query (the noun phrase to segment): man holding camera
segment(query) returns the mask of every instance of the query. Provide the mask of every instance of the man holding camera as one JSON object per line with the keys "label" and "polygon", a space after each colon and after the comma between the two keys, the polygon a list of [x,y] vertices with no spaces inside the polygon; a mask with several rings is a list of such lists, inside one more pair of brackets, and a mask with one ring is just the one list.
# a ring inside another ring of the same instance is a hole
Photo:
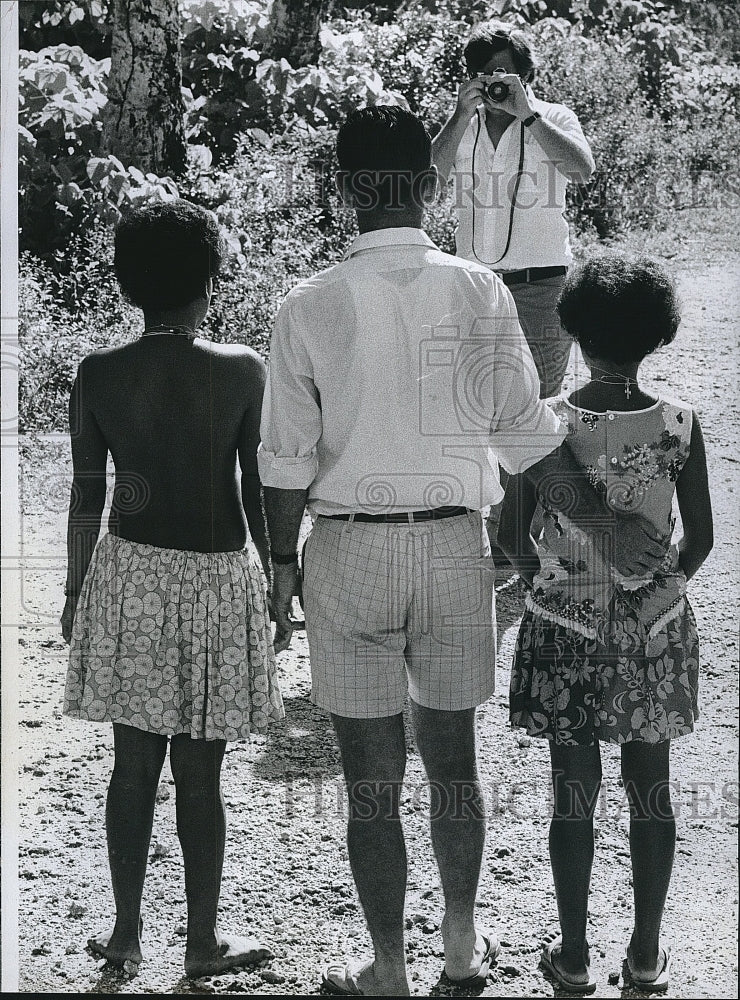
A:
{"label": "man holding camera", "polygon": [[585,182],[594,169],[594,160],[575,113],[563,105],[548,103],[535,97],[530,86],[537,66],[531,44],[525,33],[495,20],[475,28],[463,50],[470,79],[460,84],[455,111],[433,142],[433,158],[443,181],[454,171],[456,182],[456,207],[459,223],[455,241],[458,255],[497,271],[511,293],[540,377],[542,398],[559,393],[572,342],[560,327],[555,308],[572,255],[564,212],[567,181]]}
{"label": "man holding camera", "polygon": [[[526,33],[493,20],[475,28],[464,49],[469,78],[459,86],[456,109],[433,142],[433,157],[442,181],[455,172],[457,221],[456,248],[458,255],[497,272],[514,298],[520,323],[537,367],[542,399],[559,393],[573,342],[561,328],[555,307],[572,259],[568,224],[564,216],[567,181],[585,182],[595,168],[592,155],[575,113],[564,105],[548,103],[535,97],[530,86],[537,68],[533,50]],[[496,544],[501,505],[491,507],[487,525],[496,563],[509,563]],[[508,476],[502,469],[501,482],[505,489]]]}

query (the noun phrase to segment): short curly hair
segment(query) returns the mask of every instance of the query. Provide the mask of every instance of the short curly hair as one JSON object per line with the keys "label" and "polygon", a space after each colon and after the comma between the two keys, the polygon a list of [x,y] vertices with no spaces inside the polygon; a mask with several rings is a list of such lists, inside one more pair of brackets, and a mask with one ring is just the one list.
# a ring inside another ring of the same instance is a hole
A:
{"label": "short curly hair", "polygon": [[184,199],[177,199],[172,201],[151,203],[133,209],[118,223],[114,238],[114,269],[122,291],[133,304],[143,309],[166,309],[185,305],[204,293],[207,280],[216,276],[220,268],[223,254],[223,245],[217,220],[211,212]]}
{"label": "short curly hair", "polygon": [[588,356],[623,364],[638,362],[659,347],[673,342],[680,322],[680,311],[674,282],[658,264],[646,257],[635,257],[620,253],[600,253],[575,266],[567,277],[556,307],[562,324]]}

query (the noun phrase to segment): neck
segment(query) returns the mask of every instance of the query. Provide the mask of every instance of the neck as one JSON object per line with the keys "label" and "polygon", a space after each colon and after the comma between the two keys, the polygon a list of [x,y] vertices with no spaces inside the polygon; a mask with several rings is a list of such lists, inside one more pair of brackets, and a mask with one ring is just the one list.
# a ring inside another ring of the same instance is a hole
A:
{"label": "neck", "polygon": [[396,211],[378,212],[366,212],[356,211],[357,221],[359,232],[364,233],[389,228],[409,227],[414,228],[422,228],[423,212],[417,209],[400,209]]}
{"label": "neck", "polygon": [[158,328],[162,327],[167,328],[177,327],[195,331],[202,321],[201,311],[196,307],[196,303],[191,303],[185,306],[166,310],[144,310],[144,317],[145,329]]}
{"label": "neck", "polygon": [[587,363],[591,373],[591,379],[596,382],[606,377],[612,377],[615,382],[629,380],[636,383],[639,363],[617,364],[611,361],[593,360],[589,360]]}
{"label": "neck", "polygon": [[515,116],[501,109],[491,107],[486,104],[485,109],[486,124],[492,127],[504,129],[513,121],[515,120]]}

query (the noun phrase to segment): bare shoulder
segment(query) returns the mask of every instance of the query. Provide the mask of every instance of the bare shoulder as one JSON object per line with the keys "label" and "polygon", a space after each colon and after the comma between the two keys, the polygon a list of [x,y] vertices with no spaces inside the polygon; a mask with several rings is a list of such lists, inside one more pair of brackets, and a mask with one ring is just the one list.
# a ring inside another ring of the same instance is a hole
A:
{"label": "bare shoulder", "polygon": [[239,378],[246,381],[247,387],[262,386],[266,379],[266,366],[264,361],[257,351],[245,344],[233,343],[218,343],[200,339],[196,342],[204,351],[218,359],[225,374]]}
{"label": "bare shoulder", "polygon": [[128,360],[133,358],[136,347],[135,342],[123,345],[99,348],[84,357],[80,363],[78,369],[80,377],[84,376],[85,380],[91,385],[97,380],[104,379],[108,373],[127,364]]}

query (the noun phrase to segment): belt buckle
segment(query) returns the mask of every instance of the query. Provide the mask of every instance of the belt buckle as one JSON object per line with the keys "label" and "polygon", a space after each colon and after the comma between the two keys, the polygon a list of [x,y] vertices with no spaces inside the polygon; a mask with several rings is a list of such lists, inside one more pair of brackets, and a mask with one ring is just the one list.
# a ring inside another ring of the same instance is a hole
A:
{"label": "belt buckle", "polygon": [[525,281],[526,283],[530,283],[530,268],[525,268],[524,271],[525,277]]}

